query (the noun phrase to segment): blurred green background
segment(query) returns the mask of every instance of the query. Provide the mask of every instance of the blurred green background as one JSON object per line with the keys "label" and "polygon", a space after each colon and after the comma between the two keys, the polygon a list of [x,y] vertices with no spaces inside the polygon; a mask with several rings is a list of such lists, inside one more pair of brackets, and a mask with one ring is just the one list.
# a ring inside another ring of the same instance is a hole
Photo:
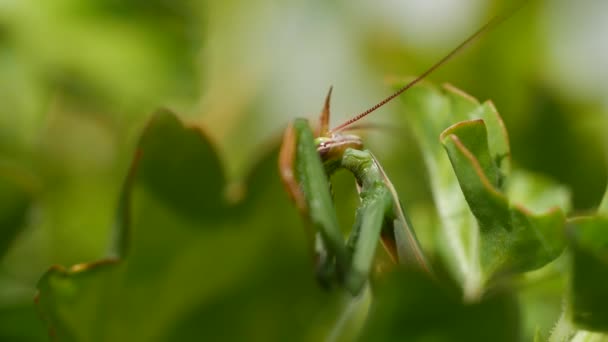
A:
{"label": "blurred green background", "polygon": [[[293,117],[317,115],[328,87],[333,84],[333,126],[368,107],[390,92],[386,78],[419,74],[494,15],[513,5],[508,1],[458,0],[312,1],[78,0],[0,0],[0,230],[0,339],[10,341],[46,340],[46,327],[33,304],[37,281],[52,264],[70,265],[97,260],[108,250],[121,190],[141,132],[154,110],[163,107],[176,111],[186,122],[201,127],[217,149],[232,196],[255,163],[277,146],[282,130]],[[606,184],[606,118],[608,106],[608,3],[602,0],[533,0],[508,21],[496,28],[429,77],[433,83],[448,82],[481,100],[492,99],[505,121],[510,136],[514,165],[550,176],[572,189],[575,212],[587,212],[597,207]],[[395,182],[406,208],[430,208],[431,202],[419,151],[407,128],[390,125],[401,113],[397,105],[388,105],[366,121],[392,126],[388,129],[374,129],[363,133]],[[274,204],[258,200],[252,225],[281,226],[290,242],[272,238],[278,249],[305,243],[304,233],[294,211],[273,218]],[[265,312],[270,321],[271,292],[265,294],[266,301],[250,303],[247,313],[255,315]],[[239,258],[240,247],[257,242],[235,239],[231,258]],[[268,192],[268,201],[285,198],[279,188],[255,189]],[[298,260],[300,278],[312,277],[304,259]],[[196,270],[213,276],[215,267],[223,268],[221,252],[210,269]],[[183,317],[173,324],[197,325]],[[351,200],[338,209],[350,213]],[[274,177],[274,169],[269,166],[263,176]],[[397,155],[401,158],[399,163],[388,162]]]}

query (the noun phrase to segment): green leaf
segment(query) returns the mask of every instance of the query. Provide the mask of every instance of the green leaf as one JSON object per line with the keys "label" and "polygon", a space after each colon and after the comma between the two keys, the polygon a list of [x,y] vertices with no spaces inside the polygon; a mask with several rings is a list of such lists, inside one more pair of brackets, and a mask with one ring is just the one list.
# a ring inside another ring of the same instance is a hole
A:
{"label": "green leaf", "polygon": [[[493,138],[488,139],[488,147],[491,155],[495,157],[495,162],[504,176],[510,173],[510,147],[507,132],[504,124],[493,103],[490,100],[480,104],[475,98],[448,84],[444,86],[444,94],[449,99],[452,110],[454,116],[453,120],[462,121],[473,119],[480,119],[484,121],[488,132],[488,136]],[[465,107],[462,103],[469,104]]]}
{"label": "green leaf", "polygon": [[[322,292],[314,281],[304,233],[299,225],[290,228],[291,223],[298,221],[295,210],[282,191],[276,168],[276,149],[252,171],[250,190],[238,205],[231,204],[224,198],[227,187],[217,156],[206,137],[198,129],[186,127],[170,113],[161,112],[151,121],[139,142],[135,160],[126,182],[119,213],[118,236],[123,237],[113,255],[120,257],[65,268],[57,266],[49,270],[39,282],[39,306],[52,334],[60,341],[139,341],[245,339],[284,340],[299,331],[298,339],[317,340],[323,337],[342,303],[341,298]],[[269,219],[269,210],[261,210],[271,202],[275,209]]]}
{"label": "green leaf", "polygon": [[557,208],[540,215],[533,215],[524,208],[517,206],[510,206],[508,198],[500,190],[502,176],[491,155],[488,146],[488,135],[483,120],[463,121],[452,126],[441,134],[442,142],[447,151],[465,197],[479,225],[480,232],[481,266],[486,280],[498,273],[506,271],[528,271],[541,267],[558,256],[566,243],[562,233],[565,214]]}
{"label": "green leaf", "polygon": [[117,240],[115,255],[124,255],[130,235],[131,207],[132,198],[139,190],[149,192],[150,196],[161,201],[163,205],[191,220],[214,221],[227,217],[227,204],[224,199],[225,178],[219,162],[219,158],[210,144],[201,131],[195,128],[186,128],[168,111],[160,111],[152,118],[139,142],[133,164],[126,181],[123,191],[116,234]]}
{"label": "green leaf", "polygon": [[587,330],[608,332],[608,222],[608,218],[601,216],[573,218],[568,223],[568,237],[572,252],[571,287],[570,297],[572,309],[572,320],[579,326]]}
{"label": "green leaf", "polygon": [[481,104],[475,99],[447,84],[440,90],[425,84],[413,88],[402,97],[408,122],[420,145],[429,174],[431,185],[441,224],[439,250],[450,269],[463,288],[465,297],[472,298],[479,297],[490,279],[505,271],[526,271],[538,268],[557,257],[561,252],[565,243],[562,233],[565,217],[563,210],[569,209],[569,193],[553,183],[537,177],[516,175],[514,182],[515,186],[511,192],[510,163],[510,152],[507,134],[503,123],[491,101]]}
{"label": "green leaf", "polygon": [[447,292],[436,282],[422,274],[401,270],[394,272],[378,282],[373,290],[377,295],[360,340],[365,341],[516,341],[520,339],[520,327],[517,303],[509,292],[498,292],[475,303],[465,304],[456,294]]}

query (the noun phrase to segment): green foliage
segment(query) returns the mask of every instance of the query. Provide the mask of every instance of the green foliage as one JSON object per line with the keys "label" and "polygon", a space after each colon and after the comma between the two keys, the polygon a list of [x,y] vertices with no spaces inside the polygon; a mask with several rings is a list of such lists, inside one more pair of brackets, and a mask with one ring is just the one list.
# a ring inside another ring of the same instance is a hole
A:
{"label": "green foliage", "polygon": [[[287,229],[282,222],[294,221],[294,211],[278,189],[280,185],[276,170],[276,155],[267,158],[253,171],[252,182],[258,183],[239,205],[230,205],[225,199],[223,173],[214,150],[203,133],[195,128],[186,127],[168,112],[161,112],[153,118],[139,142],[134,162],[125,185],[117,236],[125,239],[117,248],[118,258],[109,258],[95,263],[77,265],[70,268],[54,267],[39,281],[39,305],[52,336],[61,341],[150,341],[181,340],[193,336],[214,340],[220,339],[241,340],[252,336],[264,340],[283,340],[298,330],[300,339],[314,339],[324,325],[322,316],[332,314],[333,303],[340,303],[339,298],[324,292],[315,284],[310,271],[304,236],[295,230]],[[269,220],[269,212],[257,212],[262,203],[273,203],[276,211]]]}
{"label": "green foliage", "polygon": [[[562,233],[565,221],[565,212],[569,207],[568,193],[557,185],[520,174],[516,182],[517,189],[510,192],[510,152],[507,134],[501,119],[491,102],[480,103],[475,99],[450,86],[439,90],[431,86],[419,86],[402,97],[408,122],[419,142],[430,176],[431,186],[441,222],[441,239],[440,252],[448,262],[451,271],[461,284],[467,298],[480,297],[491,279],[506,272],[520,272],[536,269],[555,259],[563,250],[565,243]],[[515,199],[523,202],[515,202],[508,197],[513,192]],[[545,209],[539,213],[535,213],[539,207]],[[440,136],[441,145],[436,142]]]}
{"label": "green foliage", "polygon": [[[224,174],[215,150],[201,131],[185,126],[170,113],[163,111],[154,116],[140,139],[132,166],[125,182],[117,219],[116,244],[109,257],[96,263],[76,265],[70,268],[54,267],[39,281],[39,305],[53,337],[66,341],[138,340],[145,341],[182,339],[191,336],[237,339],[254,336],[260,339],[279,340],[288,337],[293,329],[301,330],[302,341],[327,336],[342,310],[346,321],[354,321],[346,308],[353,306],[340,291],[323,292],[313,281],[303,239],[284,233],[282,222],[292,222],[294,210],[280,197],[275,152],[264,159],[253,172],[250,192],[234,204],[226,199]],[[379,276],[373,287],[374,297],[360,339],[456,340],[465,339],[483,341],[498,336],[507,341],[515,340],[522,333],[514,293],[505,288],[486,295],[483,288],[498,286],[487,282],[500,274],[539,268],[557,257],[564,247],[563,228],[568,193],[544,179],[517,172],[511,181],[504,131],[490,126],[501,123],[491,105],[469,106],[473,101],[449,89],[446,96],[429,87],[418,87],[425,92],[407,96],[405,101],[447,101],[449,110],[460,109],[491,118],[462,121],[443,130],[440,141],[421,140],[421,145],[438,149],[443,143],[447,160],[429,161],[454,167],[449,180],[436,180],[443,186],[436,191],[443,196],[451,190],[446,184],[457,185],[472,217],[469,225],[459,227],[470,236],[479,236],[478,250],[466,250],[479,258],[471,267],[479,267],[483,281],[473,302],[463,300],[459,294],[442,287],[426,276],[398,270]],[[602,285],[589,289],[589,276],[603,275],[602,253],[593,264],[585,250],[603,248],[602,240],[594,239],[593,228],[575,230],[573,237],[573,321],[586,327],[604,330],[605,310],[598,300],[604,293]],[[275,212],[271,220],[266,212],[256,210],[263,202],[286,207]],[[312,316],[324,318],[315,324],[306,321]],[[356,311],[365,310],[365,306],[355,305]]]}
{"label": "green foliage", "polygon": [[[78,1],[72,0],[46,1],[28,0],[3,5],[2,18],[4,25],[2,44],[8,54],[16,58],[5,58],[4,63],[15,63],[23,73],[17,75],[27,78],[28,74],[68,88],[80,95],[105,95],[108,100],[119,101],[124,97],[148,100],[154,95],[158,96],[176,92],[186,86],[192,86],[192,62],[197,46],[190,32],[200,27],[200,9],[192,3],[186,2],[170,6],[164,1]],[[29,63],[24,67],[23,60]]]}
{"label": "green foliage", "polygon": [[[205,25],[204,14],[204,3],[196,1],[133,0],[119,1],[92,0],[88,1],[70,0],[47,1],[43,0],[6,1],[0,5],[0,88],[2,106],[0,110],[0,152],[8,146],[12,149],[28,148],[43,135],[49,113],[60,103],[77,109],[77,112],[85,111],[111,113],[118,117],[126,115],[144,117],[160,103],[190,101],[197,95],[200,84],[201,74],[197,63]],[[18,157],[25,156],[24,150]]]}
{"label": "green foliage", "polygon": [[[58,341],[325,340],[465,340],[606,341],[606,223],[608,191],[595,214],[606,178],[604,82],[597,83],[605,74],[579,71],[603,69],[592,63],[574,63],[562,53],[593,57],[603,21],[594,4],[532,2],[469,49],[433,73],[430,79],[453,82],[480,98],[491,98],[504,116],[504,126],[490,102],[480,103],[457,90],[422,86],[409,90],[403,106],[392,104],[368,118],[390,129],[365,131],[365,142],[391,178],[436,276],[434,280],[395,267],[379,247],[374,258],[371,283],[357,299],[332,287],[327,292],[316,284],[304,226],[285,193],[276,170],[277,137],[289,118],[315,112],[327,85],[336,85],[336,114],[367,107],[385,93],[379,80],[386,75],[416,75],[485,18],[513,4],[504,0],[447,14],[434,11],[411,20],[420,8],[384,6],[371,2],[325,2],[122,0],[0,0],[0,341],[36,342],[49,340],[48,332]],[[331,179],[339,225],[350,228],[359,200],[352,179],[339,174]],[[166,112],[156,114],[138,141],[151,112],[158,107],[171,107],[205,131],[185,125]],[[548,27],[557,27],[567,32],[580,27],[571,37]],[[570,211],[588,216],[564,219]],[[588,25],[578,25],[574,19],[580,15]],[[600,93],[596,104],[586,99]]]}
{"label": "green foliage", "polygon": [[[189,339],[193,336],[206,339],[315,340],[326,338],[376,340],[455,341],[518,340],[523,335],[542,339],[546,325],[523,325],[517,298],[526,299],[523,312],[530,314],[528,303],[545,304],[531,299],[535,291],[557,287],[558,299],[564,274],[553,260],[562,252],[565,242],[563,228],[569,204],[567,191],[544,178],[520,172],[510,173],[507,139],[496,112],[490,104],[472,106],[476,102],[449,87],[444,94],[429,86],[413,88],[417,94],[406,96],[405,103],[446,104],[445,111],[468,110],[467,119],[443,128],[434,141],[421,139],[430,171],[439,164],[450,169],[434,169],[442,178],[434,180],[441,187],[434,189],[438,203],[468,209],[464,214],[443,217],[442,222],[462,230],[463,235],[476,238],[467,246],[466,239],[447,241],[478,258],[463,266],[481,273],[457,275],[456,280],[479,277],[475,293],[455,291],[440,272],[435,278],[394,267],[384,268],[379,257],[371,289],[359,300],[337,289],[326,291],[315,284],[305,235],[296,229],[285,229],[285,222],[296,222],[295,209],[285,198],[276,169],[277,149],[263,157],[241,187],[227,185],[218,154],[202,130],[184,125],[171,112],[161,111],[153,117],[140,138],[129,173],[126,177],[116,218],[115,242],[106,258],[93,263],[51,268],[38,283],[38,307],[52,337],[61,341],[157,341]],[[573,322],[584,328],[605,331],[606,313],[603,303],[605,263],[604,218],[572,220],[569,227],[573,262],[571,301]],[[553,330],[550,340],[605,338],[573,328],[563,317]],[[420,120],[417,133],[432,135],[441,124]],[[521,275],[522,296],[512,285],[518,274],[547,265],[533,276]],[[545,284],[533,291],[525,290],[540,280]],[[275,210],[260,210],[272,203]],[[448,197],[458,193],[460,201]]]}
{"label": "green foliage", "polygon": [[198,60],[205,26],[204,3],[196,1],[124,1],[26,0],[0,3],[0,175],[0,253],[3,258],[0,264],[0,341],[38,341],[46,339],[46,333],[33,302],[39,276],[54,263],[69,264],[98,258],[107,247],[107,237],[126,160],[131,157],[129,132],[160,102],[189,100],[196,97],[200,81]]}

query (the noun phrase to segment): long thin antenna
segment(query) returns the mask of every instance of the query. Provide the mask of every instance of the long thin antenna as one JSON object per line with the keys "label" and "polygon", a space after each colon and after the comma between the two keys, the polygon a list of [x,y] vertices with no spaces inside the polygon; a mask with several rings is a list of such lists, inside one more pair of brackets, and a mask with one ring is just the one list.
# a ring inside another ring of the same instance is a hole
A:
{"label": "long thin antenna", "polygon": [[497,26],[510,17],[528,2],[523,0],[522,2],[510,10],[494,17],[470,36],[446,55],[413,80],[398,90],[375,105],[361,113],[353,117],[329,132],[334,133],[342,130],[351,124],[363,118],[386,104],[425,78],[434,71],[457,54],[487,31]]}

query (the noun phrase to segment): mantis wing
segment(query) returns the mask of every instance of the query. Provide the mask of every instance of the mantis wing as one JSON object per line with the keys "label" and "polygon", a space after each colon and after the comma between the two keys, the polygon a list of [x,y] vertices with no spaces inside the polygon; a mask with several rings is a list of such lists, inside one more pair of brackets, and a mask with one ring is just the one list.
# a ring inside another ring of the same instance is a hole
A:
{"label": "mantis wing", "polygon": [[384,184],[388,188],[393,200],[393,211],[394,217],[392,230],[383,229],[382,236],[382,240],[383,244],[392,257],[397,260],[400,264],[419,268],[431,274],[431,269],[426,259],[418,242],[414,231],[410,222],[406,216],[396,191],[392,183],[375,157],[370,153],[382,176]]}

